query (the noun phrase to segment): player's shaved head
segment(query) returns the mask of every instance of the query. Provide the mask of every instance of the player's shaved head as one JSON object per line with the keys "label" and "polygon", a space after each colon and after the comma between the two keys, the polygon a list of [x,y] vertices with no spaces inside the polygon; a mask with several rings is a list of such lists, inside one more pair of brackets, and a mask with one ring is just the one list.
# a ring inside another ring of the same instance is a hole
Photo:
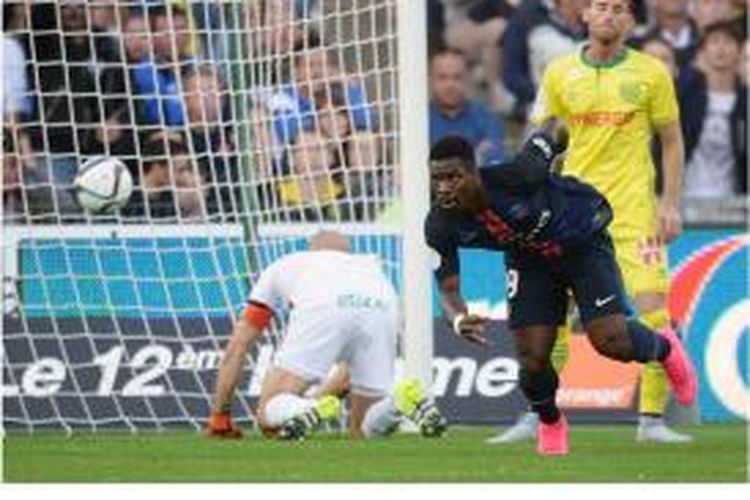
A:
{"label": "player's shaved head", "polygon": [[332,250],[346,252],[351,252],[350,242],[348,237],[338,232],[330,230],[321,230],[310,238],[308,242],[308,249],[312,251],[323,250]]}

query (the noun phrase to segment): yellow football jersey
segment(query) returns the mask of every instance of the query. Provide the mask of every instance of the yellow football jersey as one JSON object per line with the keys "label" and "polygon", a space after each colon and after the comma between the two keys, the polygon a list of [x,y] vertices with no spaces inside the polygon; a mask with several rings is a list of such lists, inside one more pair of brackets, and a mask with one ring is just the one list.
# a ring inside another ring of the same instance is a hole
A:
{"label": "yellow football jersey", "polygon": [[583,47],[575,53],[556,59],[546,69],[531,119],[537,125],[552,115],[562,119],[568,127],[570,139],[562,174],[574,176],[593,185],[608,199],[613,207],[615,217],[610,230],[620,238],[626,238],[655,233],[657,200],[654,191],[655,168],[652,161],[650,145],[654,128],[679,121],[679,112],[672,79],[662,61],[626,47],[613,61],[600,65],[587,59]]}

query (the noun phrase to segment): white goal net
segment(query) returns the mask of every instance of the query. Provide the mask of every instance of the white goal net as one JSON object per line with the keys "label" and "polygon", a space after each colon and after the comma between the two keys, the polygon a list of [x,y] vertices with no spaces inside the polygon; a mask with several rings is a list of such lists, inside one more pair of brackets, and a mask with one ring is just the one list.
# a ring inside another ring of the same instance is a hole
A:
{"label": "white goal net", "polygon": [[[247,0],[4,1],[3,86],[3,195],[2,230],[3,308],[2,325],[3,427],[33,431],[42,427],[102,429],[121,426],[132,430],[186,424],[200,428],[208,415],[217,366],[231,326],[260,270],[278,257],[305,246],[305,238],[323,226],[351,234],[356,251],[379,253],[396,286],[403,286],[400,148],[404,136],[399,121],[399,65],[397,59],[397,0]],[[79,164],[99,154],[123,159],[137,184],[127,205],[111,214],[92,214],[79,207],[71,187]],[[252,422],[253,400],[284,326],[276,323],[273,334],[251,353],[233,410],[238,422]]]}

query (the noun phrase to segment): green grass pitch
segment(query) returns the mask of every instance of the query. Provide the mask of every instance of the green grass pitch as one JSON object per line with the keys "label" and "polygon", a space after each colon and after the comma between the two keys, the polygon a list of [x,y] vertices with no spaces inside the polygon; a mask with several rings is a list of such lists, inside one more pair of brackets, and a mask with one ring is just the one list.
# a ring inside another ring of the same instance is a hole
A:
{"label": "green grass pitch", "polygon": [[565,457],[540,457],[535,454],[532,442],[494,447],[482,442],[495,431],[489,428],[453,428],[443,439],[425,440],[416,435],[402,434],[379,440],[353,442],[340,435],[319,434],[299,443],[271,441],[254,434],[239,441],[220,441],[206,439],[193,432],[172,430],[161,433],[145,433],[136,435],[82,433],[67,437],[58,434],[6,435],[4,442],[4,479],[8,482],[484,482],[507,483],[530,482],[748,482],[747,431],[745,424],[704,425],[688,429],[696,438],[694,443],[686,445],[664,445],[635,443],[633,426],[573,426],[571,436],[572,453]]}

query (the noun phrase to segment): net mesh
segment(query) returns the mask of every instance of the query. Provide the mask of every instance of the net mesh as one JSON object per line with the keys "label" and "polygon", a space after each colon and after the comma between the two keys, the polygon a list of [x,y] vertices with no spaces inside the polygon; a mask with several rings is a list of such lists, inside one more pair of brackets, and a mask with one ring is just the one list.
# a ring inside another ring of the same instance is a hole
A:
{"label": "net mesh", "polygon": [[[199,428],[207,417],[221,350],[231,331],[231,317],[241,309],[251,285],[265,266],[285,253],[304,248],[306,237],[323,226],[351,233],[356,251],[379,253],[394,283],[400,283],[396,121],[397,89],[395,0],[97,1],[4,2],[3,181],[3,425],[9,429],[126,427],[132,430],[186,423]],[[128,204],[112,214],[91,214],[78,205],[71,186],[80,163],[97,155],[115,156],[127,164],[136,184]],[[252,422],[252,402],[284,327],[277,322],[271,335],[250,354],[233,413],[239,422]]]}

